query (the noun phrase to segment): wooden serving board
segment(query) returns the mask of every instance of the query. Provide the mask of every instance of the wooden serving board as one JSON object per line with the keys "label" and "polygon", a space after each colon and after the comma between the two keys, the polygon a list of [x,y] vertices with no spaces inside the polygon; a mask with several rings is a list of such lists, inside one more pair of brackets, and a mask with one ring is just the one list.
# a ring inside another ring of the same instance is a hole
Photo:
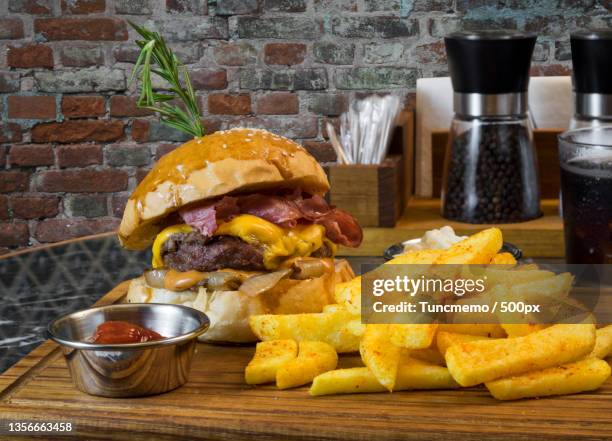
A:
{"label": "wooden serving board", "polygon": [[[484,387],[451,391],[420,391],[320,397],[309,397],[306,387],[284,391],[276,390],[273,386],[251,387],[243,382],[243,370],[253,353],[253,347],[228,347],[199,344],[188,383],[177,390],[158,396],[129,399],[111,399],[90,396],[80,392],[73,386],[59,348],[47,341],[0,377],[0,421],[52,421],[71,422],[83,439],[152,440],[212,439],[231,440],[243,439],[362,440],[562,440],[603,440],[612,438],[612,381],[596,392],[561,397],[500,403],[489,396]],[[127,286],[124,282],[97,303],[104,304],[118,301],[125,294]],[[341,357],[342,366],[354,363],[356,357]]]}

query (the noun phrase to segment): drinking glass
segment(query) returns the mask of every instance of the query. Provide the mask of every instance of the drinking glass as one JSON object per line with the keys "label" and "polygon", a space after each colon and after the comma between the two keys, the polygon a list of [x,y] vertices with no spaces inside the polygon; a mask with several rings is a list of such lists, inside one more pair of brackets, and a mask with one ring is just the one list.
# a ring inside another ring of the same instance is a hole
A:
{"label": "drinking glass", "polygon": [[601,264],[612,263],[612,126],[580,129],[567,131],[559,136],[559,153],[561,172],[561,195],[564,226],[566,261],[570,263],[583,264]]}

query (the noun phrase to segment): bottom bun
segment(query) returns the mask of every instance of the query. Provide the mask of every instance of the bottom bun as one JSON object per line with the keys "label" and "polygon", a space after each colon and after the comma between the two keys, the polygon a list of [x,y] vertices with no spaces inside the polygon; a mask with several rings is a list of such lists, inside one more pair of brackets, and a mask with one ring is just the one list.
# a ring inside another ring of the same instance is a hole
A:
{"label": "bottom bun", "polygon": [[197,291],[187,291],[177,292],[149,286],[143,276],[132,280],[128,289],[127,303],[162,303],[179,304],[197,309],[207,314],[211,322],[209,330],[199,337],[199,341],[238,343],[244,343],[258,341],[248,324],[250,315],[265,314],[285,314],[321,312],[324,306],[333,302],[334,271],[329,271],[321,277],[304,280],[284,279],[268,292],[257,296],[250,296],[240,291],[217,291],[209,292],[201,286]]}

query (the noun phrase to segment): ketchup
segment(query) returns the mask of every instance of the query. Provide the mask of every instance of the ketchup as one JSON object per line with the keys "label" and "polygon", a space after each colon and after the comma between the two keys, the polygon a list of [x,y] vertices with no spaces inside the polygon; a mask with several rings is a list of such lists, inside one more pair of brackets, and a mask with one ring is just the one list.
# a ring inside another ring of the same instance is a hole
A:
{"label": "ketchup", "polygon": [[92,343],[107,344],[120,344],[135,343],[159,340],[166,338],[156,332],[146,328],[124,321],[108,321],[98,326],[92,338]]}

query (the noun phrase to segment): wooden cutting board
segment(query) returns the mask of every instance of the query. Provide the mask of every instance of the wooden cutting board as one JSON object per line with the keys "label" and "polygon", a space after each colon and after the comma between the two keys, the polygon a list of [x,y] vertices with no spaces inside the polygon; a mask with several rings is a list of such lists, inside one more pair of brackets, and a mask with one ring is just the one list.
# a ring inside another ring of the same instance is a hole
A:
{"label": "wooden cutting board", "polygon": [[[67,368],[57,345],[47,341],[6,372],[0,379],[0,421],[54,421],[71,422],[82,439],[149,440],[215,439],[230,440],[244,439],[361,440],[562,440],[612,440],[612,381],[596,392],[561,397],[500,403],[489,396],[483,387],[454,391],[420,391],[320,397],[309,397],[306,387],[284,391],[276,390],[273,386],[251,387],[243,382],[243,370],[253,353],[253,347],[228,347],[199,344],[188,383],[175,391],[157,396],[129,399],[111,399],[90,396],[80,392],[72,385]],[[114,303],[125,295],[127,286],[124,282],[104,297],[98,304]],[[356,357],[341,357],[341,367],[355,363]]]}

